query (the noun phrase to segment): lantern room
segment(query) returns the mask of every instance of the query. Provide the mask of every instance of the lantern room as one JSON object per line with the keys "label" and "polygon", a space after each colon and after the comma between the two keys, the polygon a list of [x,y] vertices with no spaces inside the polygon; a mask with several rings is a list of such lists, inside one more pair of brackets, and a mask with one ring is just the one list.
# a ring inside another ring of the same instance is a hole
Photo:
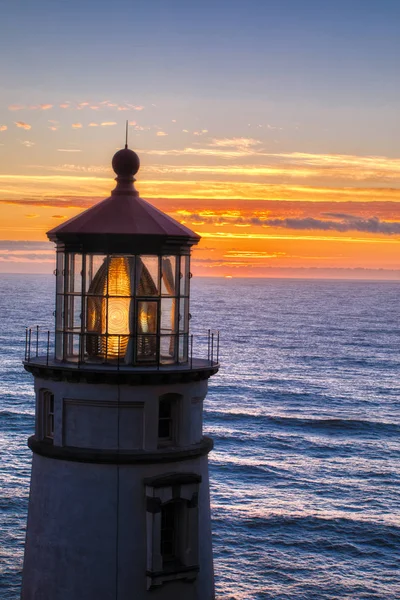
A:
{"label": "lantern room", "polygon": [[192,231],[140,198],[134,186],[135,177],[140,165],[138,155],[126,147],[114,155],[112,163],[117,184],[110,197],[47,233],[49,239],[57,244],[56,293],[55,319],[56,323],[55,359],[62,362],[120,364],[136,366],[185,364],[188,360],[189,323],[190,255],[191,246],[198,243],[200,237]]}

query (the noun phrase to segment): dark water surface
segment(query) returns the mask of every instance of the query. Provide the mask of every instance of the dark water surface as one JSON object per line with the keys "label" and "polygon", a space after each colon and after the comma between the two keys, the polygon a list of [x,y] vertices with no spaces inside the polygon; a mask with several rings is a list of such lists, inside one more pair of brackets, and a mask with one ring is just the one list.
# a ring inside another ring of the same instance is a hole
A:
{"label": "dark water surface", "polygon": [[[205,406],[205,429],[215,440],[215,449],[210,456],[214,542],[217,596],[221,600],[292,599],[400,599],[400,318],[399,283],[295,280],[246,280],[194,279],[192,289],[192,326],[194,334],[210,327],[221,329],[221,372],[210,380],[210,389]],[[0,514],[0,599],[15,600],[19,595],[31,458],[26,442],[34,427],[33,379],[20,367],[24,349],[24,325],[37,323],[52,328],[54,281],[51,276],[0,275],[0,417],[1,421]]]}

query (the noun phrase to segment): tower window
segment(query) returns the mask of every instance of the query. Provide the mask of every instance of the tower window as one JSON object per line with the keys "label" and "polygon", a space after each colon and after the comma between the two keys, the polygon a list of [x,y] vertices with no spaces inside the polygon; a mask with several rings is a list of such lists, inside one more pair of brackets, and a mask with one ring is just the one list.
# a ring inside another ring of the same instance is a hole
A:
{"label": "tower window", "polygon": [[42,438],[47,438],[52,440],[54,437],[54,394],[47,390],[43,390],[42,393],[41,427]]}
{"label": "tower window", "polygon": [[177,580],[194,581],[199,570],[199,514],[198,501],[201,476],[195,473],[179,472],[166,474],[145,479],[146,491],[147,574],[147,590],[153,589],[169,581]]}
{"label": "tower window", "polygon": [[161,398],[159,404],[159,411],[158,434],[158,438],[161,443],[173,443],[173,404],[171,399],[165,399]]}
{"label": "tower window", "polygon": [[179,544],[180,506],[180,502],[172,501],[162,506],[161,511],[161,535],[160,539],[161,543],[161,554],[164,566],[167,563],[175,563],[179,562]]}
{"label": "tower window", "polygon": [[158,447],[167,446],[172,446],[178,443],[179,437],[179,433],[178,429],[180,398],[182,397],[178,394],[171,393],[161,396],[159,399],[158,430]]}

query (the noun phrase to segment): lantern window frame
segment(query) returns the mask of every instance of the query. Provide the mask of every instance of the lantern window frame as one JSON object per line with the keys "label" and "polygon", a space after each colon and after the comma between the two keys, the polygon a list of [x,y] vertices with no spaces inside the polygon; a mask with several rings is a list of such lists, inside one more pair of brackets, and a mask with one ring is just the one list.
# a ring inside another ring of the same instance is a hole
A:
{"label": "lantern window frame", "polygon": [[[131,366],[187,364],[189,343],[190,263],[190,252],[176,249],[159,253],[108,253],[70,250],[64,247],[57,250],[55,323],[56,329],[55,360],[63,362],[116,364],[115,362]],[[116,334],[110,333],[109,318],[110,299],[129,299],[129,331]],[[125,259],[125,268],[129,267],[130,294],[109,294],[110,270],[113,261],[119,258]],[[154,332],[139,332],[138,313],[140,303],[153,303],[156,321]],[[106,323],[101,325],[101,331],[89,329],[89,310],[90,298],[95,306],[97,301],[105,315]],[[150,273],[150,278],[155,286],[155,291],[139,289],[145,272],[143,266],[149,275],[147,267],[156,258],[157,272]],[[93,281],[101,269],[105,269],[106,292],[93,294]],[[151,342],[153,350],[145,357],[140,355],[138,344],[139,336],[145,336],[147,342]],[[89,356],[87,346],[90,335],[103,349]],[[129,343],[133,341],[129,356],[121,351],[121,344],[126,342],[126,336]],[[118,350],[115,350],[116,339],[111,341],[114,345],[113,353],[108,350],[110,338],[118,334]],[[173,261],[169,284],[166,274]],[[168,311],[162,308],[171,305],[169,317],[163,317]],[[169,344],[169,351],[165,350]],[[172,286],[172,291],[167,289]]]}

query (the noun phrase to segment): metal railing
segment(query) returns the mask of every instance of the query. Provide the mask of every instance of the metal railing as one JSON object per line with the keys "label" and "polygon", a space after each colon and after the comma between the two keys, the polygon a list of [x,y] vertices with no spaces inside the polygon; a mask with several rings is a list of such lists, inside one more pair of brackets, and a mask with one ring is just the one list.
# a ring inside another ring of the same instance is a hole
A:
{"label": "metal railing", "polygon": [[[66,331],[62,332],[53,332],[38,326],[27,327],[25,331],[25,351],[24,362],[41,365],[68,364],[77,368],[96,365],[104,365],[118,370],[125,367],[155,368],[159,369],[177,366],[184,368],[192,369],[195,362],[199,367],[199,359],[203,366],[215,366],[219,364],[220,341],[219,331],[210,329],[204,334],[192,334],[182,333],[176,334],[130,335],[109,335]],[[165,346],[170,342],[172,346],[172,353],[162,351],[163,341]],[[138,349],[139,343],[143,346],[146,341],[148,349],[139,354]],[[97,352],[92,350],[94,338],[99,349]],[[110,351],[111,339],[114,352]],[[121,353],[121,348],[127,349]],[[57,344],[61,349],[56,350]],[[58,344],[56,338],[60,339]]]}

